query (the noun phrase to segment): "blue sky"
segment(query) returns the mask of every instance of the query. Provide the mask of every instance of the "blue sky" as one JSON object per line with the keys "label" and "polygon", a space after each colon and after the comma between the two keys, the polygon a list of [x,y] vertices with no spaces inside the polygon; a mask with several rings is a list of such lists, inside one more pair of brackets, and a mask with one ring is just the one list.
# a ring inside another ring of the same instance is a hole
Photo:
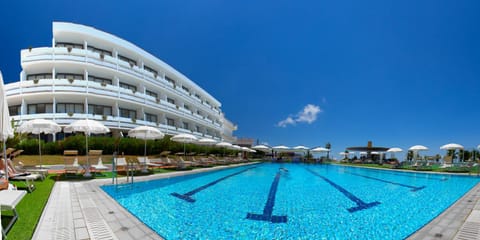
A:
{"label": "blue sky", "polygon": [[431,149],[427,154],[443,153],[438,147],[449,142],[457,142],[471,149],[480,143],[479,129],[480,53],[480,2],[431,0],[419,1],[348,1],[260,1],[254,0],[234,1],[194,0],[172,1],[93,1],[1,1],[0,6],[0,66],[6,82],[18,81],[20,69],[20,49],[52,45],[51,21],[67,21],[92,26],[130,41],[168,63],[194,81],[222,102],[226,117],[238,125],[237,136],[257,139],[272,145],[305,145],[309,147],[323,146],[330,141],[335,155],[346,147],[364,145],[371,139],[376,146],[408,148],[417,144],[425,145]]}

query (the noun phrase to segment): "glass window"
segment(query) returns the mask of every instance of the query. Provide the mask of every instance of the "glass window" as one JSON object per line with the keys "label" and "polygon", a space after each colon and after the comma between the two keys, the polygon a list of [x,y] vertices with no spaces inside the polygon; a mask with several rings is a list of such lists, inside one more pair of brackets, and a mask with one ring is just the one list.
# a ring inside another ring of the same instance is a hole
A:
{"label": "glass window", "polygon": [[165,79],[169,82],[175,85],[175,81],[169,77],[167,76],[165,76]]}
{"label": "glass window", "polygon": [[190,109],[189,105],[184,104],[184,108],[188,110],[190,110]]}
{"label": "glass window", "polygon": [[182,86],[182,89],[188,92],[191,92],[188,90],[190,89],[184,86]]}
{"label": "glass window", "polygon": [[158,75],[158,72],[156,71],[152,68],[146,65],[144,65],[144,68],[145,70],[150,72],[154,74],[154,75]]}
{"label": "glass window", "polygon": [[155,122],[156,124],[157,120],[157,115],[146,113],[145,114],[145,118],[146,118],[145,120],[149,122]]}
{"label": "glass window", "polygon": [[28,114],[45,113],[53,113],[53,105],[50,103],[41,103],[39,104],[31,104],[27,105],[27,112]]}
{"label": "glass window", "polygon": [[185,129],[189,129],[189,124],[187,122],[183,122],[183,128]]}
{"label": "glass window", "polygon": [[31,80],[48,79],[52,79],[52,74],[50,73],[40,73],[38,74],[31,74],[27,75],[27,80]]}
{"label": "glass window", "polygon": [[120,117],[129,118],[136,118],[136,111],[134,110],[122,108],[118,109],[120,110]]}
{"label": "glass window", "polygon": [[112,114],[112,107],[110,106],[101,105],[89,104],[89,108],[88,110],[89,114],[93,114],[102,115],[111,116]]}
{"label": "glass window", "polygon": [[57,113],[84,113],[84,104],[80,103],[57,103],[56,110]]}
{"label": "glass window", "polygon": [[9,112],[10,116],[21,115],[21,105],[17,105],[13,106],[9,106]]}
{"label": "glass window", "polygon": [[137,62],[136,61],[132,59],[119,54],[118,57],[119,59],[127,62],[133,66],[133,65],[137,65]]}
{"label": "glass window", "polygon": [[56,79],[66,79],[83,80],[85,75],[81,74],[65,73],[57,73],[56,75]]}
{"label": "glass window", "polygon": [[76,43],[62,42],[58,42],[54,45],[57,47],[67,47],[80,49],[84,49],[84,45],[82,44]]}
{"label": "glass window", "polygon": [[120,87],[127,89],[129,89],[133,91],[136,91],[137,89],[137,87],[126,83],[120,82]]}
{"label": "glass window", "polygon": [[146,94],[155,98],[159,97],[158,96],[158,94],[152,91],[146,90]]}
{"label": "glass window", "polygon": [[174,119],[170,118],[167,118],[167,125],[171,126],[175,126],[175,122]]}
{"label": "glass window", "polygon": [[167,96],[167,102],[172,103],[170,104],[175,104],[175,100],[171,98],[168,98]]}
{"label": "glass window", "polygon": [[112,80],[110,79],[98,77],[91,75],[89,75],[88,78],[89,82],[90,81],[106,84],[112,85]]}

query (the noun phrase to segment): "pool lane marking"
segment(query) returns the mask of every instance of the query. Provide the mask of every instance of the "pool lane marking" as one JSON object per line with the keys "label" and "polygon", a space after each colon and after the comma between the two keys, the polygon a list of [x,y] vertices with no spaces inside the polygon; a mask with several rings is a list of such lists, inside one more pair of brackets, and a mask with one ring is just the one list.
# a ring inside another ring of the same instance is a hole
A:
{"label": "pool lane marking", "polygon": [[349,172],[345,172],[352,175],[359,176],[365,178],[374,180],[391,184],[405,187],[410,188],[412,192],[415,192],[425,188],[427,186],[419,186],[421,187],[412,186],[400,183],[393,182],[377,178],[363,175]]}
{"label": "pool lane marking", "polygon": [[170,194],[171,195],[183,200],[187,201],[192,203],[196,201],[196,200],[191,197],[193,195],[201,191],[218,183],[226,179],[242,173],[257,167],[251,167],[240,171],[226,176],[218,179],[207,184],[197,188],[191,191],[184,194],[180,194],[175,192]]}
{"label": "pool lane marking", "polygon": [[333,182],[327,178],[309,169],[305,169],[314,175],[321,178],[339,191],[352,201],[358,205],[355,207],[349,208],[347,209],[350,213],[370,208],[376,206],[380,204],[381,203],[377,201],[369,203],[366,203],[351,193],[347,190]]}
{"label": "pool lane marking", "polygon": [[268,221],[274,223],[286,223],[287,221],[287,216],[279,216],[273,215],[273,206],[274,208],[276,194],[281,175],[283,169],[279,169],[279,171],[277,172],[270,188],[268,198],[263,211],[263,214],[247,213],[247,217],[246,218],[251,220]]}

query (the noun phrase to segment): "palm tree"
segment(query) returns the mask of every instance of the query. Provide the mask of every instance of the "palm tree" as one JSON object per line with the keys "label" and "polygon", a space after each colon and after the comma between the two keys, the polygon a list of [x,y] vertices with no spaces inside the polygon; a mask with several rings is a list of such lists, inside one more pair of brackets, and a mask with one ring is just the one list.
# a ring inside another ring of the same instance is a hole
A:
{"label": "palm tree", "polygon": [[[326,149],[330,150],[331,149],[331,145],[328,141],[325,146]],[[328,151],[327,154],[327,160],[331,159],[329,157],[329,155],[330,151]]]}

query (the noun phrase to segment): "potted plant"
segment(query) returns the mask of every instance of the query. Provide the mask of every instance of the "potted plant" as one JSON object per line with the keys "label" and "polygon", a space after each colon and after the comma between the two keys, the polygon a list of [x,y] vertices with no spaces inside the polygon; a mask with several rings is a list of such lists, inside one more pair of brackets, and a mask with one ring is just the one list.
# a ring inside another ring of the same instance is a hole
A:
{"label": "potted plant", "polygon": [[32,49],[32,46],[29,46],[28,48],[30,53]]}
{"label": "potted plant", "polygon": [[72,47],[70,46],[68,47],[67,48],[68,52],[70,53],[72,51]]}
{"label": "potted plant", "polygon": [[101,85],[102,87],[106,87],[107,84],[104,82],[102,82]]}
{"label": "potted plant", "polygon": [[103,60],[104,60],[104,54],[102,53],[100,53],[100,59]]}
{"label": "potted plant", "polygon": [[66,114],[70,117],[71,117],[75,114],[73,112],[69,112]]}
{"label": "potted plant", "polygon": [[136,123],[136,118],[132,117],[131,120],[133,123]]}
{"label": "potted plant", "polygon": [[69,83],[71,84],[75,81],[74,80],[73,78],[68,78]]}
{"label": "potted plant", "polygon": [[102,118],[103,121],[106,121],[107,119],[107,115],[103,115]]}
{"label": "potted plant", "polygon": [[40,79],[35,79],[33,80],[34,84],[38,84],[39,80]]}

